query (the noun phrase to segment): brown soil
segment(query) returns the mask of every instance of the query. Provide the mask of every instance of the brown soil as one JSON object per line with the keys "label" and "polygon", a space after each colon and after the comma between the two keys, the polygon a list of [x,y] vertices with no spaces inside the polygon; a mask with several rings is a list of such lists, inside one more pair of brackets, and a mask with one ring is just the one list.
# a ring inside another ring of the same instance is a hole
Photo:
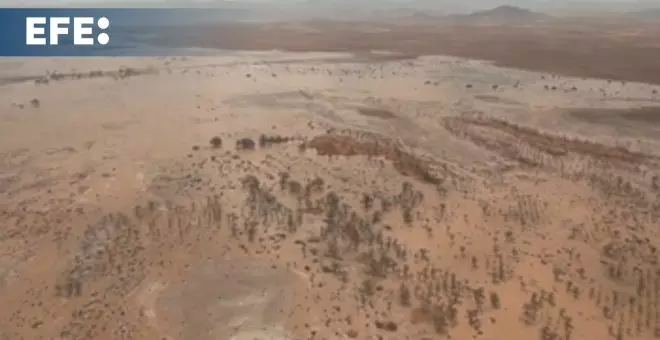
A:
{"label": "brown soil", "polygon": [[[616,22],[609,19],[600,20],[578,20],[559,19],[540,23],[524,25],[479,25],[444,23],[440,20],[417,23],[393,22],[348,23],[323,21],[300,23],[314,30],[303,30],[284,24],[239,24],[205,27],[187,37],[190,43],[202,46],[254,50],[325,51],[352,52],[377,58],[398,58],[422,55],[440,54],[496,61],[498,65],[569,75],[620,80],[639,81],[660,84],[660,64],[656,61],[660,51],[656,38],[660,31],[660,24],[651,22]],[[368,52],[374,50],[387,50],[400,53],[397,55],[373,55]],[[636,31],[635,35],[628,34],[632,30]]]}
{"label": "brown soil", "polygon": [[[116,340],[121,339],[199,340],[220,339],[252,340],[401,339],[650,340],[660,334],[660,233],[660,134],[638,128],[622,148],[620,134],[603,133],[609,129],[580,119],[554,107],[619,107],[628,94],[646,102],[653,101],[652,86],[636,84],[605,97],[584,89],[592,85],[609,87],[606,81],[575,80],[581,91],[545,91],[524,86],[518,89],[492,87],[492,74],[524,79],[531,75],[467,62],[459,67],[448,57],[372,65],[321,63],[306,55],[304,61],[264,64],[245,70],[250,61],[244,57],[188,61],[138,58],[129,62],[137,69],[170,62],[180,65],[168,72],[113,81],[105,78],[71,79],[39,85],[11,84],[0,95],[0,202],[0,339]],[[392,107],[396,119],[358,119],[350,107]],[[118,60],[62,59],[59,64],[109,70]],[[474,93],[510,98],[522,104],[516,108],[474,100]],[[429,87],[427,69],[446,75]],[[35,59],[22,61],[24,67],[51,67]],[[296,144],[315,150],[296,152]]]}

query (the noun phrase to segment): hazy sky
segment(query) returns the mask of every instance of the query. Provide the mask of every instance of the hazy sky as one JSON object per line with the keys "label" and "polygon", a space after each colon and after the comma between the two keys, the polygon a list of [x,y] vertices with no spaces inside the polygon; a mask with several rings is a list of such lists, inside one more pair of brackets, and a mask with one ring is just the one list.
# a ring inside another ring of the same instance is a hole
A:
{"label": "hazy sky", "polygon": [[[444,0],[434,1],[430,1],[441,3],[463,3],[467,2],[477,4],[489,5],[496,4],[506,4],[523,6],[527,4],[547,4],[551,3],[555,4],[566,3],[564,4],[577,3],[590,3],[594,4],[611,3],[627,4],[631,3],[640,2],[650,3],[656,1],[650,0],[646,1],[624,0],[508,0],[471,0],[467,1],[463,0]],[[75,2],[128,2],[155,2],[164,1],[177,2],[196,1],[194,0],[79,0]],[[25,4],[36,3],[61,3],[72,2],[69,0],[0,0],[0,3],[21,3]],[[368,2],[372,3],[385,2],[399,2],[401,3],[410,2],[410,0],[353,0],[356,2]],[[271,3],[298,1],[300,0],[231,0],[232,2],[241,1],[264,2],[273,2]],[[210,1],[219,1],[217,0],[199,0],[199,2]],[[339,0],[325,0],[328,2],[336,2]]]}
{"label": "hazy sky", "polygon": [[[532,4],[569,4],[574,3],[597,4],[609,3],[616,4],[647,3],[657,2],[654,0],[643,0],[639,1],[633,0],[507,0],[439,0],[430,0],[431,2],[444,3],[463,3],[468,2],[477,5],[501,5],[505,4],[521,6]],[[78,0],[74,2],[92,2],[99,3],[106,2],[110,3],[115,2],[122,2],[131,3],[168,1],[169,2],[187,2],[196,1],[200,2],[213,1],[223,1],[221,0]],[[48,3],[62,3],[73,2],[70,0],[0,0],[0,4],[23,4]],[[271,3],[305,1],[303,0],[228,0],[234,2],[246,1],[253,2],[267,2]],[[367,2],[371,3],[388,2],[398,2],[400,3],[411,2],[411,0],[352,0],[356,2]],[[327,2],[342,2],[342,0],[324,0]],[[658,4],[660,7],[660,0]]]}
{"label": "hazy sky", "polygon": [[[320,2],[324,4],[340,3],[345,4],[376,5],[388,3],[404,4],[409,2],[421,4],[442,10],[444,8],[450,9],[455,8],[486,9],[506,4],[533,9],[542,9],[573,8],[588,9],[593,6],[593,10],[606,9],[617,9],[621,10],[660,7],[660,0],[224,0],[233,3],[256,3],[283,4],[308,1],[313,2]],[[163,1],[171,3],[202,2],[210,1],[215,2],[221,2],[222,0],[0,0],[0,6],[37,6],[41,4],[55,5],[71,3],[80,4],[88,2],[98,5],[104,3],[111,5],[121,3],[138,5],[143,4],[156,3]]]}

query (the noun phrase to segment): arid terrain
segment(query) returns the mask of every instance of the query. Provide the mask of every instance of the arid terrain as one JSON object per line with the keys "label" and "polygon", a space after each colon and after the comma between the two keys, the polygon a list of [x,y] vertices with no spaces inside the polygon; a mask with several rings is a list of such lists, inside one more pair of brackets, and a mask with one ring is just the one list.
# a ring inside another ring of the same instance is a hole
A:
{"label": "arid terrain", "polygon": [[[239,52],[217,57],[5,59],[0,61],[0,318],[0,340],[156,339],[161,340],[459,339],[626,340],[660,338],[660,85],[652,85],[659,74],[642,52],[628,51],[629,65],[603,57],[592,60],[593,69],[567,76],[578,65],[549,54],[544,65],[531,55],[510,56],[531,64],[504,69],[510,62],[495,58],[496,64],[471,59],[426,55],[455,47],[410,41],[410,47],[390,48],[382,37],[359,47],[331,47],[360,42],[327,33],[313,33],[290,40],[274,27],[251,47],[236,37],[233,47],[256,49],[308,43],[302,50],[345,50],[357,53]],[[575,51],[546,42],[548,50],[584,56],[589,47],[577,43]],[[372,49],[396,51],[405,56],[375,53]],[[491,55],[514,53],[491,48]],[[468,40],[472,33],[461,29],[460,36]],[[476,50],[465,56],[486,58]]]}
{"label": "arid terrain", "polygon": [[251,50],[265,50],[276,49],[289,51],[366,52],[376,50],[389,51],[404,57],[427,55],[444,55],[493,61],[502,66],[573,76],[601,78],[622,81],[636,81],[660,84],[660,65],[657,61],[660,54],[660,45],[657,38],[660,34],[660,21],[633,21],[623,18],[596,19],[588,18],[555,18],[539,20],[533,15],[531,19],[524,15],[505,13],[492,17],[488,15],[451,18],[424,17],[419,15],[399,17],[386,21],[364,22],[350,22],[324,21],[258,24],[236,23],[205,27],[187,32],[172,32],[186,37],[182,39],[196,46]]}

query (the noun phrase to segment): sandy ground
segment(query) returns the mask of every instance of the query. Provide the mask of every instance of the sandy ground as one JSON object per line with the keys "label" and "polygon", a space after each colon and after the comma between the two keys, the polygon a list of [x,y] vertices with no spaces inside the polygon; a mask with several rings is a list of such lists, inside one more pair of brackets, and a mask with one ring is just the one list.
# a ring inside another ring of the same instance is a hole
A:
{"label": "sandy ground", "polygon": [[483,62],[441,56],[367,63],[344,54],[290,54],[266,52],[204,58],[38,59],[0,61],[0,155],[0,339],[444,339],[648,339],[660,337],[660,275],[657,250],[660,200],[660,97],[652,85],[566,77],[496,67]]}

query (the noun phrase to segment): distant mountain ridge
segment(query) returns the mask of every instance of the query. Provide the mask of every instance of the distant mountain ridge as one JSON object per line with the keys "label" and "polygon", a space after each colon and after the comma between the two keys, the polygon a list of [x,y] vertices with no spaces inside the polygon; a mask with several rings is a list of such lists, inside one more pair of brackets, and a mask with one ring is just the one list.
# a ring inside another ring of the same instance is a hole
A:
{"label": "distant mountain ridge", "polygon": [[534,22],[551,18],[548,14],[536,12],[526,9],[514,6],[504,5],[488,10],[478,11],[467,14],[448,15],[446,18],[452,21],[464,23],[487,23],[500,24],[519,23]]}

